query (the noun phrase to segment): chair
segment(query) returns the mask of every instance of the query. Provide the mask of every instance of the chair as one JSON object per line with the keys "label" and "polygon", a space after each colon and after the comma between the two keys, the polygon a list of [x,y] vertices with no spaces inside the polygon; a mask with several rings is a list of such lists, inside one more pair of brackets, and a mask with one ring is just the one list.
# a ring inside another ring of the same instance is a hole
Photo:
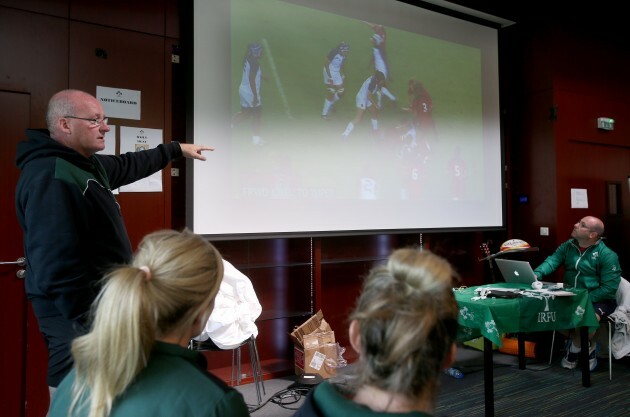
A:
{"label": "chair", "polygon": [[[241,366],[241,347],[247,345],[249,351],[253,377],[257,395],[258,405],[262,403],[261,388],[262,386],[262,394],[266,395],[259,356],[256,342],[256,338],[252,335],[236,347],[232,349],[231,385],[234,386],[236,380],[236,385],[240,385],[242,377]],[[226,350],[219,347],[210,339],[202,341],[191,339],[189,343],[189,349],[200,351],[221,351]],[[236,368],[235,365],[235,354],[236,356]]]}
{"label": "chair", "polygon": [[[630,309],[630,283],[625,278],[621,277],[618,289],[616,295],[617,309],[600,324],[600,328],[606,325],[608,332],[608,351],[609,373],[609,380],[612,380],[612,357],[619,359],[624,356],[630,356],[630,346],[618,346],[613,353],[613,326],[621,331],[624,326],[627,334],[630,334],[630,329],[628,321]],[[555,330],[552,337],[549,365],[552,363],[554,343],[555,341]],[[621,351],[623,347],[623,353]]]}
{"label": "chair", "polygon": [[[612,357],[619,359],[625,356],[630,356],[630,344],[628,337],[624,338],[623,335],[630,336],[630,283],[622,277],[616,295],[617,307],[613,313],[607,317],[608,335],[609,380],[612,380]],[[617,339],[613,330],[613,326],[620,337]]]}

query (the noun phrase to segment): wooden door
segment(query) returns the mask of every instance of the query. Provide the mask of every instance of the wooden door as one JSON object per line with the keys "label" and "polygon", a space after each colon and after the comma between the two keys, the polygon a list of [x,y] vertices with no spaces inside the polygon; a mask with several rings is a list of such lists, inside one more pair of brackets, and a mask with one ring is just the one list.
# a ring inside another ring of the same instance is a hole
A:
{"label": "wooden door", "polygon": [[46,350],[31,308],[25,297],[23,278],[18,277],[18,272],[25,269],[16,263],[23,255],[22,233],[17,221],[15,210],[15,187],[20,173],[15,164],[15,153],[17,143],[24,138],[24,131],[29,125],[30,94],[0,91],[0,179],[0,211],[2,218],[0,225],[0,261],[4,263],[0,265],[0,328],[3,332],[0,360],[0,369],[2,373],[0,380],[0,408],[2,415],[19,417],[26,416],[32,417],[45,416],[48,405],[48,389],[46,383],[46,367],[47,363]]}

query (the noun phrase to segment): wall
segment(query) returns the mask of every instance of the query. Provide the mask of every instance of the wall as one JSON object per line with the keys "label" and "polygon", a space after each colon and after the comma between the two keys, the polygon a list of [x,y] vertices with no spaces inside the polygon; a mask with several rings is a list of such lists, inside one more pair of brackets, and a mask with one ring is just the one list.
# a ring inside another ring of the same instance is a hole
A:
{"label": "wall", "polygon": [[[625,98],[630,94],[630,80],[626,77],[630,55],[622,45],[617,30],[605,28],[595,22],[587,26],[574,22],[558,22],[554,24],[539,24],[521,25],[507,32],[512,44],[510,104],[513,110],[509,118],[511,136],[511,150],[508,164],[511,172],[510,191],[513,207],[510,225],[515,233],[540,247],[539,260],[551,253],[557,245],[567,239],[574,224],[585,215],[599,216],[606,224],[606,243],[619,253],[623,269],[628,272],[630,255],[630,195],[627,178],[630,173],[630,125],[626,119],[630,113],[630,106]],[[609,183],[619,184],[621,213],[609,215],[607,187]],[[571,208],[570,188],[587,189],[588,209]],[[596,119],[601,116],[614,118],[616,122],[615,131],[597,130]],[[520,205],[513,202],[521,195],[529,195],[529,203]],[[550,227],[549,237],[539,236],[540,226]]]}
{"label": "wall", "polygon": [[[176,0],[93,3],[69,0],[39,1],[16,1],[2,0],[0,4],[2,15],[0,45],[5,54],[1,66],[0,89],[31,94],[30,123],[31,127],[45,127],[44,114],[48,99],[57,91],[67,88],[82,89],[95,95],[96,85],[140,90],[142,95],[141,121],[110,118],[111,125],[163,129],[165,143],[171,140],[172,130],[170,114],[172,101],[171,80],[172,65],[170,61],[171,51],[177,43],[177,27]],[[160,193],[122,193],[117,196],[128,225],[129,234],[134,247],[147,232],[171,225],[171,193],[170,170],[166,169],[163,176],[164,191]],[[96,48],[104,49],[108,53],[105,59],[95,53]]]}

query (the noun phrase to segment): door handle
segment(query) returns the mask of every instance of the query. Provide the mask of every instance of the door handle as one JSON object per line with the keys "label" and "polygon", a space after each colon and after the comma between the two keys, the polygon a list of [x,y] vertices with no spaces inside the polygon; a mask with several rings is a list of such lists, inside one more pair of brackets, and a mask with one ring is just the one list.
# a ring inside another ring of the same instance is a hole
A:
{"label": "door handle", "polygon": [[16,265],[21,266],[21,267],[26,265],[26,259],[25,257],[21,257],[16,260],[18,261],[8,262],[0,262],[0,265]]}

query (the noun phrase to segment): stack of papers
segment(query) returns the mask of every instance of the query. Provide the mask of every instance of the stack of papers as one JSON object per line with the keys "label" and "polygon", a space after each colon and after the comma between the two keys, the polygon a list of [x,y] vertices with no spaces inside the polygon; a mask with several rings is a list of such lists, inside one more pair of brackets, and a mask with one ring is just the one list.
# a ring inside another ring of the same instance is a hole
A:
{"label": "stack of papers", "polygon": [[533,289],[531,290],[526,290],[528,291],[538,293],[547,294],[557,296],[575,296],[575,293],[554,287],[548,287],[550,288],[545,288],[538,290]]}

